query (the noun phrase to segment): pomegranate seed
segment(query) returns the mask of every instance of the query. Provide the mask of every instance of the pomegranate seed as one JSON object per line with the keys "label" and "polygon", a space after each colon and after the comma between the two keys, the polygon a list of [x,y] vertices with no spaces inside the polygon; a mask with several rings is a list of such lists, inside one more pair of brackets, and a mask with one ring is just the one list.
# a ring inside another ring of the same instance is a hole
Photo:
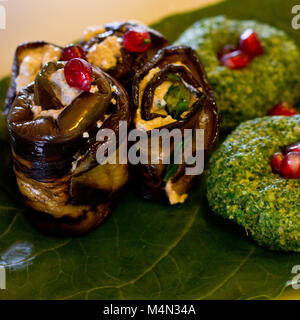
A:
{"label": "pomegranate seed", "polygon": [[300,142],[298,142],[294,144],[287,147],[286,150],[287,155],[290,151],[291,152],[295,151],[300,153]]}
{"label": "pomegranate seed", "polygon": [[289,103],[285,102],[275,105],[269,112],[269,115],[272,116],[292,116],[298,114],[297,110],[291,105]]}
{"label": "pomegranate seed", "polygon": [[263,54],[264,50],[258,37],[256,33],[251,29],[247,29],[241,34],[240,39],[240,49],[247,54],[252,58]]}
{"label": "pomegranate seed", "polygon": [[69,45],[63,49],[61,59],[63,61],[68,61],[74,58],[83,58],[81,59],[87,60],[84,52],[82,47],[79,45]]}
{"label": "pomegranate seed", "polygon": [[65,76],[67,83],[71,86],[84,91],[88,91],[91,89],[92,79],[92,68],[90,64],[86,61],[80,58],[75,58],[70,60],[69,60],[65,66],[64,71]]}
{"label": "pomegranate seed", "polygon": [[133,29],[128,31],[124,34],[123,39],[124,46],[128,51],[133,52],[137,52],[139,53],[147,51],[150,48],[151,44],[151,37],[149,33],[145,31],[137,29]]}
{"label": "pomegranate seed", "polygon": [[279,173],[280,169],[280,167],[281,163],[284,158],[284,157],[283,153],[279,152],[277,152],[273,154],[270,159],[270,165],[273,173]]}
{"label": "pomegranate seed", "polygon": [[300,179],[300,153],[295,151],[292,151],[286,155],[282,161],[280,168],[280,172],[281,176],[287,179]]}
{"label": "pomegranate seed", "polygon": [[237,46],[236,46],[229,44],[227,45],[225,45],[218,53],[218,57],[219,59],[226,54],[230,53],[234,51],[238,50]]}
{"label": "pomegranate seed", "polygon": [[222,65],[226,66],[231,69],[241,69],[246,67],[250,62],[251,61],[248,55],[239,50],[235,50],[234,52],[228,53],[224,55],[220,58],[220,61]]}

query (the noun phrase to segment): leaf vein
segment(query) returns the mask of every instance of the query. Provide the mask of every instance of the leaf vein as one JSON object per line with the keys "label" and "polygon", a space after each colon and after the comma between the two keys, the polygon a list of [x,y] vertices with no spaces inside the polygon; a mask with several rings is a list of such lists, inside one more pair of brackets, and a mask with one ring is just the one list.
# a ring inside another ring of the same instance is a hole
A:
{"label": "leaf vein", "polygon": [[5,235],[9,233],[13,226],[16,222],[17,219],[19,215],[19,213],[16,213],[14,217],[8,226],[3,232],[0,236],[0,238],[1,240],[4,236],[5,238]]}
{"label": "leaf vein", "polygon": [[83,290],[69,296],[64,297],[60,298],[60,299],[64,300],[69,299],[77,295],[84,293],[88,294],[91,292],[103,289],[114,288],[120,289],[129,285],[133,285],[134,284],[143,277],[154,269],[158,264],[160,262],[166,257],[169,255],[169,254],[181,241],[190,230],[192,227],[194,223],[199,210],[198,206],[191,216],[190,219],[181,233],[157,260],[154,261],[145,271],[135,278],[129,281],[122,284],[116,286],[114,285],[98,286],[87,290]]}

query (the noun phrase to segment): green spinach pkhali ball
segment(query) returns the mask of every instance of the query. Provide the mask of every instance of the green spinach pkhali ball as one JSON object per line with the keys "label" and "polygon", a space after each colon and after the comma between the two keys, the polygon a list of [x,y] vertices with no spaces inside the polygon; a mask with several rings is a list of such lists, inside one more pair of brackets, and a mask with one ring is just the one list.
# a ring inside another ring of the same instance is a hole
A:
{"label": "green spinach pkhali ball", "polygon": [[[273,106],[281,102],[286,102],[293,104],[300,102],[300,50],[292,40],[282,31],[268,25],[252,21],[229,20],[222,16],[204,19],[196,23],[184,32],[174,44],[189,45],[197,51],[204,65],[214,92],[222,122],[221,129],[231,129],[241,122],[250,119],[266,115]],[[264,54],[254,58],[245,69],[233,70],[221,64],[218,57],[218,52],[227,45],[238,45],[241,33],[250,28],[256,32],[264,49]]]}
{"label": "green spinach pkhali ball", "polygon": [[290,117],[266,117],[250,120],[239,125],[226,139],[219,147],[210,159],[206,178],[207,188],[207,196],[211,207],[216,214],[231,220],[244,227],[247,233],[252,235],[253,239],[261,245],[274,250],[293,251],[300,251],[300,179],[286,179],[277,174],[272,173],[270,165],[270,158],[275,152],[283,151],[285,147],[300,141],[300,115]]}

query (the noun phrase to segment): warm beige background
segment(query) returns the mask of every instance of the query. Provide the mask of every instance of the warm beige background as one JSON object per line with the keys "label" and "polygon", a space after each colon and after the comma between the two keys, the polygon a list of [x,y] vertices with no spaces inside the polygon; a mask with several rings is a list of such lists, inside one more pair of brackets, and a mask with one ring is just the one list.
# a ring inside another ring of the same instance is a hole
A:
{"label": "warm beige background", "polygon": [[27,41],[40,40],[45,40],[63,45],[79,37],[86,26],[91,25],[96,25],[108,22],[129,19],[136,19],[148,23],[153,22],[167,15],[172,13],[190,10],[210,3],[217,2],[216,0],[0,0],[0,4],[6,8],[7,22],[7,26],[6,30],[0,30],[1,52],[0,77],[7,74],[10,70],[14,51],[17,44]]}
{"label": "warm beige background", "polygon": [[[0,30],[1,49],[0,56],[1,60],[0,69],[0,77],[9,73],[15,48],[21,42],[37,40],[44,40],[63,45],[74,39],[78,39],[85,27],[89,25],[95,25],[118,20],[135,19],[148,23],[153,22],[165,16],[173,13],[185,11],[201,7],[221,0],[110,0],[0,0],[0,4],[6,8],[7,22],[7,26],[6,30]],[[300,292],[292,289],[287,289],[281,297],[287,299],[300,299]]]}

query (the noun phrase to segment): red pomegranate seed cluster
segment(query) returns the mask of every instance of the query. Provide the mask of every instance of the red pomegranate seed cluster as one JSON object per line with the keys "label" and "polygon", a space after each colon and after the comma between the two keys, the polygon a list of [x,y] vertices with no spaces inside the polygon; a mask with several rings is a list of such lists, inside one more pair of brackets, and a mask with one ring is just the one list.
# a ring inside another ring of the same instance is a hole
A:
{"label": "red pomegranate seed cluster", "polygon": [[92,81],[92,67],[87,61],[80,58],[75,58],[70,60],[69,60],[65,66],[64,71],[65,76],[66,80],[69,85],[70,86],[84,91],[88,91],[91,89]]}
{"label": "red pomegranate seed cluster", "polygon": [[124,34],[123,38],[123,42],[124,46],[128,51],[132,52],[141,53],[146,51],[150,48],[151,44],[151,37],[149,33],[143,30],[135,29],[131,29]]}
{"label": "red pomegranate seed cluster", "polygon": [[80,45],[75,45],[71,44],[63,49],[62,52],[61,60],[64,61],[68,61],[75,58],[80,58],[86,60],[86,56],[83,49]]}
{"label": "red pomegranate seed cluster", "polygon": [[220,58],[220,61],[222,65],[226,66],[231,69],[241,69],[246,67],[250,62],[251,61],[248,55],[247,55],[240,50],[235,50],[235,51],[228,53],[224,55]]}
{"label": "red pomegranate seed cluster", "polygon": [[247,67],[250,62],[256,57],[263,54],[264,50],[260,41],[256,33],[251,29],[247,29],[241,34],[239,44],[239,46],[227,45],[219,52],[218,56],[222,65],[226,66],[231,69],[241,69]]}
{"label": "red pomegranate seed cluster", "polygon": [[292,116],[298,114],[298,112],[293,106],[286,102],[283,102],[276,105],[269,111],[269,115],[272,116]]}
{"label": "red pomegranate seed cluster", "polygon": [[247,29],[242,33],[240,37],[240,41],[239,45],[240,49],[241,50],[247,54],[252,58],[254,58],[264,53],[264,50],[259,39],[257,34],[251,29]]}
{"label": "red pomegranate seed cluster", "polygon": [[283,178],[288,179],[300,179],[300,142],[298,142],[286,148],[286,152],[285,155],[281,152],[277,152],[273,154],[270,160],[270,165],[273,173],[281,175]]}
{"label": "red pomegranate seed cluster", "polygon": [[[84,91],[88,91],[91,89],[92,79],[92,67],[87,61],[85,53],[80,45],[70,45],[63,49],[61,60],[64,61],[68,61],[65,67],[64,71],[66,80],[69,85],[76,88]],[[150,48],[151,44],[151,37],[149,33],[143,30],[137,29],[131,29],[124,34],[123,38],[123,42],[124,46],[128,51],[132,52],[141,53],[146,51]]]}
{"label": "red pomegranate seed cluster", "polygon": [[290,152],[299,152],[300,154],[300,142],[296,143],[286,148],[286,154]]}
{"label": "red pomegranate seed cluster", "polygon": [[231,44],[228,44],[224,46],[221,51],[218,52],[218,58],[220,59],[225,55],[233,52],[237,50],[237,47]]}

